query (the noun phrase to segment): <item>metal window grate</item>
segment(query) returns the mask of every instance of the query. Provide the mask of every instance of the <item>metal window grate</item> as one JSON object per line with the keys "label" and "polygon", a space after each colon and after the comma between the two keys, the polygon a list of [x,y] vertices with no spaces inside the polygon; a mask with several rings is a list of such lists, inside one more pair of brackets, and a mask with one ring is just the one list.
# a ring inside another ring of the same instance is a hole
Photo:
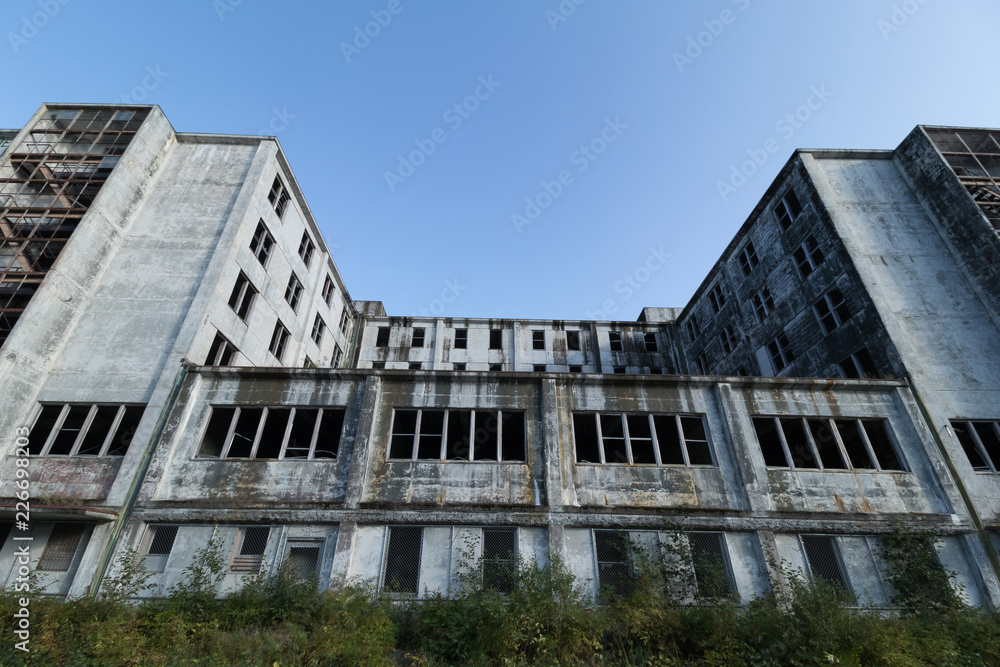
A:
{"label": "metal window grate", "polygon": [[405,593],[414,594],[418,593],[419,574],[421,557],[421,545],[423,533],[423,527],[401,526],[391,526],[389,530],[388,546],[385,559],[385,568],[383,580],[383,588],[387,591],[393,593]]}
{"label": "metal window grate", "polygon": [[801,540],[812,576],[823,580],[833,587],[845,592],[853,598],[853,590],[841,559],[835,537],[827,535],[802,535]]}
{"label": "metal window grate", "polygon": [[238,555],[234,555],[230,570],[234,572],[257,572],[261,566],[270,531],[270,526],[251,526],[241,530],[241,543]]}
{"label": "metal window grate", "polygon": [[303,578],[308,578],[318,574],[318,569],[320,553],[320,546],[314,543],[306,542],[290,542],[286,564],[296,572]]}
{"label": "metal window grate", "polygon": [[482,557],[483,577],[483,584],[486,589],[502,592],[509,592],[515,588],[518,568],[518,533],[516,528],[483,528],[483,553]]}
{"label": "metal window grate", "polygon": [[598,582],[601,598],[626,596],[633,591],[632,570],[629,563],[630,543],[628,533],[624,531],[606,530],[594,530],[594,540],[598,572]]}
{"label": "metal window grate", "polygon": [[695,575],[698,598],[723,599],[734,599],[738,597],[736,585],[728,555],[724,532],[695,532],[688,534]]}
{"label": "metal window grate", "polygon": [[169,555],[171,551],[178,532],[178,526],[172,526],[162,525],[152,527],[153,536],[151,540],[148,552],[149,555],[163,556]]}
{"label": "metal window grate", "polygon": [[37,570],[64,572],[68,571],[80,545],[87,526],[76,524],[58,523],[54,528],[47,542],[44,553],[38,563]]}

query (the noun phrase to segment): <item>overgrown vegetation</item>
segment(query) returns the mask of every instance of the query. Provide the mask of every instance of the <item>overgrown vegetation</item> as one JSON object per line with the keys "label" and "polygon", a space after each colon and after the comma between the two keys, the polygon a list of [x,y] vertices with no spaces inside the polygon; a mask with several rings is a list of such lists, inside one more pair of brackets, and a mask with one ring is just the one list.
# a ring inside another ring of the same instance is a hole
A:
{"label": "overgrown vegetation", "polygon": [[[700,573],[711,585],[696,584],[675,553],[658,560],[634,553],[632,582],[627,593],[598,607],[558,559],[544,565],[522,561],[510,581],[501,582],[476,567],[462,574],[458,593],[450,599],[435,596],[417,605],[391,600],[364,586],[340,583],[320,594],[315,582],[286,567],[274,578],[248,577],[241,591],[222,600],[215,597],[224,561],[215,559],[216,545],[209,545],[189,572],[186,583],[163,598],[138,604],[125,601],[148,585],[133,553],[120,566],[99,598],[66,602],[33,599],[31,653],[25,656],[9,640],[0,645],[0,664],[71,665],[527,665],[647,665],[657,667],[688,665],[1000,665],[1000,615],[964,607],[935,555],[932,536],[898,529],[882,541],[889,581],[897,593],[895,610],[857,609],[843,590],[789,574],[788,592],[739,605],[719,598],[711,570]],[[9,639],[16,596],[0,596],[0,622]]]}

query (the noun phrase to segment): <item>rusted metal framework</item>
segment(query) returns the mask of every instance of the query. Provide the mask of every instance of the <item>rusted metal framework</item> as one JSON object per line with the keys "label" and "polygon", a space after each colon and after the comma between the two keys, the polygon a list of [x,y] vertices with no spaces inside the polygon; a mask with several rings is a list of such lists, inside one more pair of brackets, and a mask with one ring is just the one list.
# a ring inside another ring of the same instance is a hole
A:
{"label": "rusted metal framework", "polygon": [[1000,137],[987,130],[928,130],[928,135],[976,202],[987,219],[998,233],[1000,233]]}
{"label": "rusted metal framework", "polygon": [[148,109],[81,108],[51,108],[31,129],[25,139],[11,149],[0,169],[0,346],[5,341],[45,276],[57,260],[65,244],[87,211],[148,113]]}

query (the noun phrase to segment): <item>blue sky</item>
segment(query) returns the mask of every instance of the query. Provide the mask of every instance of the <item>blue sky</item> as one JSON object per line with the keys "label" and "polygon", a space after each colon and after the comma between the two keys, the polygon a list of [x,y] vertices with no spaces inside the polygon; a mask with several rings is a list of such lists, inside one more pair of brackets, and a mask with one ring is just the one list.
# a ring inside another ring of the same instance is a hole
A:
{"label": "blue sky", "polygon": [[[194,0],[155,3],[120,0],[6,0],[0,7],[4,88],[0,127],[21,127],[42,102],[109,102],[124,98],[161,105],[177,131],[277,135],[354,299],[383,300],[390,315],[418,315],[633,320],[644,306],[683,306],[795,148],[894,148],[917,123],[1000,127],[1000,93],[988,64],[1000,61],[1000,3],[983,0],[843,0],[832,2],[741,0],[532,0],[354,0],[341,2]],[[754,154],[763,165],[739,187],[720,195],[719,184]]]}

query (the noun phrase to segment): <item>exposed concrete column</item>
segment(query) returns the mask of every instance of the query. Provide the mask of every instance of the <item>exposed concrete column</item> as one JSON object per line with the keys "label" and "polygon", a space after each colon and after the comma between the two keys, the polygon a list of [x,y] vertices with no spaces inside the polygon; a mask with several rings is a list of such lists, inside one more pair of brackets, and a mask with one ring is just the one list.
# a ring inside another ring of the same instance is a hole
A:
{"label": "exposed concrete column", "polygon": [[573,483],[573,467],[574,463],[571,432],[569,428],[572,419],[569,409],[569,402],[560,395],[560,390],[565,391],[565,386],[559,386],[554,378],[541,379],[541,390],[540,394],[542,419],[541,423],[543,459],[541,463],[544,474],[546,499],[550,508],[557,511],[561,510],[563,506],[577,506],[577,500]]}
{"label": "exposed concrete column", "polygon": [[[734,485],[731,492],[740,505],[747,507],[754,512],[766,512],[771,510],[770,493],[766,468],[760,448],[750,434],[755,433],[752,421],[743,404],[735,400],[731,384],[719,383],[714,388],[726,431],[725,435],[730,447],[725,450],[720,447],[723,443],[716,439],[715,444],[716,453],[721,458],[725,456],[735,462],[736,478],[728,478],[727,482]],[[722,470],[731,469],[731,466],[722,466]]]}
{"label": "exposed concrete column", "polygon": [[512,338],[510,346],[509,365],[510,363],[509,371],[517,371],[517,351],[519,347],[520,339],[520,334],[521,328],[519,322],[513,321]]}
{"label": "exposed concrete column", "polygon": [[441,364],[441,360],[443,356],[443,348],[445,336],[445,328],[443,319],[439,318],[435,320],[434,329],[434,342],[430,362],[430,366],[432,370],[442,370]]}
{"label": "exposed concrete column", "polygon": [[788,599],[790,588],[788,580],[780,565],[780,558],[774,532],[770,530],[758,530],[757,534],[764,557],[764,561],[768,577],[775,592],[783,599]]}
{"label": "exposed concrete column", "polygon": [[333,559],[331,575],[331,583],[339,579],[346,580],[349,574],[354,538],[357,528],[357,523],[354,521],[341,521],[338,528],[337,537]]}
{"label": "exposed concrete column", "polygon": [[72,577],[72,583],[67,592],[67,599],[74,599],[86,596],[90,586],[100,568],[102,557],[108,544],[112,537],[113,522],[97,524],[91,534],[84,552]]}
{"label": "exposed concrete column", "polygon": [[603,373],[603,363],[598,335],[597,322],[590,322],[590,335],[593,354],[597,373]]}
{"label": "exposed concrete column", "polygon": [[358,416],[356,435],[350,451],[350,467],[347,473],[344,503],[347,508],[356,509],[362,500],[365,492],[367,473],[369,448],[378,456],[378,447],[372,447],[371,439],[381,392],[381,376],[376,373],[367,377],[363,386]]}

